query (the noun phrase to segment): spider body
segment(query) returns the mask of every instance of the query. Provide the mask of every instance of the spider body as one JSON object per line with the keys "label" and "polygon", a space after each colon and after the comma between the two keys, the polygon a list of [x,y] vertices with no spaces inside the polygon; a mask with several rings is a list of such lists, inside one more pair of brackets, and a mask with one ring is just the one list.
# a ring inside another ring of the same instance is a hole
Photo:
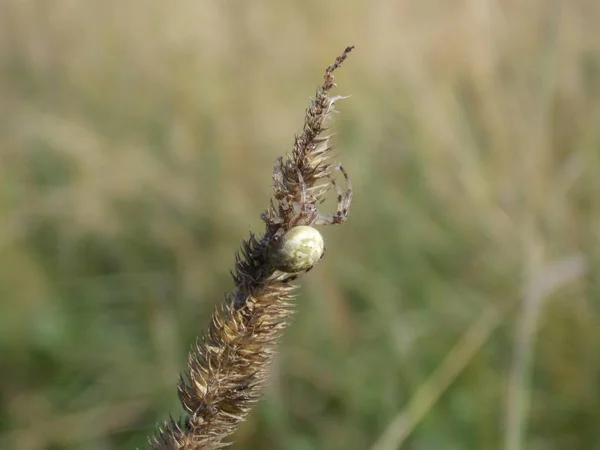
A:
{"label": "spider body", "polygon": [[[299,193],[299,199],[291,202],[282,197],[279,198],[282,212],[288,216],[287,227],[283,225],[285,221],[273,222],[282,225],[272,238],[269,252],[271,263],[274,268],[283,272],[294,273],[310,270],[322,257],[325,250],[323,236],[312,226],[319,225],[332,225],[344,222],[348,218],[352,197],[352,187],[348,175],[341,165],[337,165],[334,170],[339,170],[344,176],[347,186],[346,192],[330,177],[331,184],[336,188],[338,201],[337,211],[335,215],[319,212],[316,205],[318,200],[308,194],[308,190],[301,173],[297,170]],[[274,178],[277,182],[279,178],[277,173],[281,163],[276,164]]]}
{"label": "spider body", "polygon": [[274,242],[270,249],[270,260],[273,267],[280,271],[288,273],[295,273],[308,270],[314,266],[321,258],[325,250],[324,240],[320,232],[314,228],[309,226],[300,225],[292,228],[281,237]]}

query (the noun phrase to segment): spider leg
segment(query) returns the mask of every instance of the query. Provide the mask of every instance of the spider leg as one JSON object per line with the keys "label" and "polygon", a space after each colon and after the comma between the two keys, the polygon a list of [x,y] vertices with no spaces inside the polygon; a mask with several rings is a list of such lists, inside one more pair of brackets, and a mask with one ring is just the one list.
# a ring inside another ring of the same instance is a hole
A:
{"label": "spider leg", "polygon": [[269,225],[273,226],[274,225],[279,225],[283,223],[283,219],[280,217],[274,217],[270,216],[267,212],[263,212],[261,215],[261,219]]}
{"label": "spider leg", "polygon": [[316,218],[313,223],[315,225],[331,225],[336,224],[341,222],[343,220],[339,220],[339,216],[331,214],[319,212]]}
{"label": "spider leg", "polygon": [[341,188],[335,181],[336,180],[332,179],[331,182],[336,189],[337,195],[337,209],[336,214],[339,218],[340,217],[345,213],[345,197],[344,193]]}
{"label": "spider leg", "polygon": [[334,171],[339,170],[343,174],[346,181],[347,189],[345,193],[333,177],[329,176],[331,185],[335,187],[337,194],[337,210],[335,215],[319,213],[314,223],[318,225],[336,224],[344,222],[348,216],[352,199],[353,192],[351,183],[348,175],[344,168],[340,165],[334,166]]}
{"label": "spider leg", "polygon": [[273,180],[275,197],[279,200],[281,200],[281,194],[285,189],[283,181],[282,163],[283,159],[282,157],[278,157],[275,162],[272,176]]}
{"label": "spider leg", "polygon": [[353,190],[352,186],[351,181],[346,171],[341,164],[336,166],[336,170],[339,170],[343,175],[345,179],[347,188],[346,192],[341,200],[339,200],[340,194],[341,189],[334,183],[338,191],[338,198],[339,204],[338,215],[347,216],[349,212],[353,195]]}
{"label": "spider leg", "polygon": [[307,196],[307,188],[302,176],[302,175],[299,169],[297,171],[299,187],[300,191],[301,199],[300,198],[301,205],[305,205],[307,201],[306,194]]}
{"label": "spider leg", "polygon": [[301,170],[297,170],[298,181],[298,185],[300,193],[300,197],[299,201],[293,201],[292,207],[295,214],[289,221],[289,227],[293,227],[301,224],[306,225],[312,224],[317,214],[316,208],[308,199],[309,194],[308,189],[300,171]]}

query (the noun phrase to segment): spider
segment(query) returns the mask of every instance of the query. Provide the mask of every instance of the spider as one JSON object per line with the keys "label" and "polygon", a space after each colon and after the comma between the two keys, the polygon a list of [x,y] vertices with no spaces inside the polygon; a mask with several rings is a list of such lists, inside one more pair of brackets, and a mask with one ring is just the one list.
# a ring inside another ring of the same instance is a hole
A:
{"label": "spider", "polygon": [[[308,198],[307,187],[299,170],[297,172],[300,191],[300,201],[292,203],[293,216],[288,222],[288,231],[283,226],[276,232],[271,241],[270,254],[271,263],[275,269],[288,273],[296,273],[310,270],[322,257],[325,251],[325,247],[322,235],[312,225],[331,225],[344,222],[348,217],[353,193],[350,180],[346,172],[340,164],[333,170],[340,170],[345,178],[348,190],[344,193],[340,186],[330,177],[331,183],[336,189],[338,196],[338,205],[336,215],[320,213],[315,204],[314,197],[311,202]],[[290,210],[289,202],[281,198],[285,210]],[[276,193],[279,185],[276,177]]]}

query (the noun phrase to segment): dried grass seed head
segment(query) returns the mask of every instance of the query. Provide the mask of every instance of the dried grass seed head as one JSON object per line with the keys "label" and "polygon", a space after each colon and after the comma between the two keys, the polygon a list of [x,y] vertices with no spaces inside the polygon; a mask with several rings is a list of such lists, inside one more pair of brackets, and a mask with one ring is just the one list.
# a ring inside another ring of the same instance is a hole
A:
{"label": "dried grass seed head", "polygon": [[339,223],[347,217],[351,199],[351,187],[344,171],[340,168],[348,181],[348,189],[345,195],[338,187],[338,212],[335,216],[321,214],[316,209],[330,188],[336,185],[331,177],[337,166],[332,163],[329,136],[323,136],[327,119],[334,110],[335,101],[341,97],[329,97],[329,91],[335,86],[332,73],[344,60],[353,47],[348,47],[325,72],[325,81],[306,112],[303,131],[295,140],[292,154],[277,161],[274,173],[274,198],[268,210],[262,216],[266,224],[265,236],[259,239],[252,235],[245,241],[236,257],[236,265],[232,274],[236,288],[227,295],[226,304],[215,311],[209,329],[191,352],[187,377],[182,377],[179,387],[180,401],[189,415],[183,422],[167,421],[159,431],[157,438],[151,442],[152,448],[162,450],[211,450],[226,446],[224,439],[231,434],[256,403],[267,380],[268,368],[274,357],[276,341],[289,322],[292,294],[296,287],[290,282],[294,277],[273,277],[274,266],[287,271],[300,272],[308,270],[322,255],[324,248],[322,235],[310,225]]}

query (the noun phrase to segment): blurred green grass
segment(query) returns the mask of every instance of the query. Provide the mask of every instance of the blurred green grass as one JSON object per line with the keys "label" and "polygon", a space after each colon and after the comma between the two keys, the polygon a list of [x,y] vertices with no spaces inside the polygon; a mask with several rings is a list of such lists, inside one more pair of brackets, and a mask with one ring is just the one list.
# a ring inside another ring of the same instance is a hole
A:
{"label": "blurred green grass", "polygon": [[[356,186],[351,220],[334,230],[324,229],[330,251],[320,266],[304,279],[294,323],[286,332],[265,398],[236,435],[234,448],[291,450],[393,448],[420,449],[600,449],[600,318],[598,281],[600,229],[600,4],[593,0],[566,2],[467,1],[429,2],[193,2],[93,2],[5,0],[0,9],[0,449],[121,449],[141,447],[157,421],[180,413],[174,386],[192,341],[205,329],[212,308],[232,286],[228,273],[241,237],[261,229],[259,214],[268,204],[273,159],[291,148],[293,134],[300,131],[304,111],[324,69],[347,44],[358,46],[337,76],[339,94],[353,97],[340,103],[334,128],[339,154]],[[538,316],[527,322],[527,286],[552,285],[547,268],[576,257],[588,270],[544,295]],[[531,351],[521,372],[519,349]],[[531,405],[514,403],[520,392]],[[515,423],[525,430],[511,440]]]}

